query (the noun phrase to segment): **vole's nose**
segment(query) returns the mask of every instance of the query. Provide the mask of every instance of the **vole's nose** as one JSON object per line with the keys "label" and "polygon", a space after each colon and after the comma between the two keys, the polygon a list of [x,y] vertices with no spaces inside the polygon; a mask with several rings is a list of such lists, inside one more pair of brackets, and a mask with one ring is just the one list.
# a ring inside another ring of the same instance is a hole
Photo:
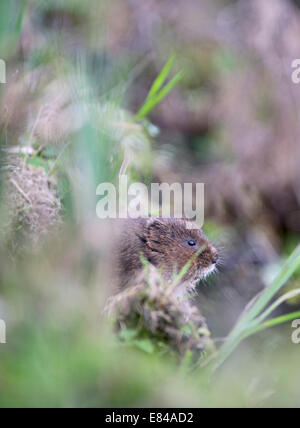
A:
{"label": "vole's nose", "polygon": [[216,264],[219,258],[219,256],[217,252],[213,252],[212,257],[212,264]]}

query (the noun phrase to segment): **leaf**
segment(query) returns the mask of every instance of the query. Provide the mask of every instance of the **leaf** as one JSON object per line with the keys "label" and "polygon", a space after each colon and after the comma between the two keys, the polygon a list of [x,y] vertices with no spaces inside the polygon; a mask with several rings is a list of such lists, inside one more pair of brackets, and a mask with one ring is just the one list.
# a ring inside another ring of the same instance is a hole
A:
{"label": "leaf", "polygon": [[49,169],[49,164],[43,158],[39,157],[34,157],[36,158],[31,158],[27,159],[26,163],[36,168],[43,168],[46,173],[48,173]]}
{"label": "leaf", "polygon": [[136,346],[140,349],[149,354],[153,354],[153,353],[155,349],[153,344],[150,340],[146,339],[141,339],[139,340],[135,340],[134,342],[135,346]]}
{"label": "leaf", "polygon": [[130,341],[132,341],[137,335],[137,331],[133,329],[124,329],[122,330],[121,330],[119,335],[121,339],[122,339],[127,342]]}
{"label": "leaf", "polygon": [[185,324],[187,325],[182,326],[180,330],[182,333],[188,336],[190,336],[192,333],[192,329],[190,325],[189,324]]}

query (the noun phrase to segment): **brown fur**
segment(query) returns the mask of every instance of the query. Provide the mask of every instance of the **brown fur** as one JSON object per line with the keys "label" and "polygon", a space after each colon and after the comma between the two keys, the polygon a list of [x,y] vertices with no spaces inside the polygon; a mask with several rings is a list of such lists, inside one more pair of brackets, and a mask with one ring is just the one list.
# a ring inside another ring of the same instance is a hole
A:
{"label": "brown fur", "polygon": [[[128,285],[142,268],[141,258],[146,259],[150,263],[162,271],[164,278],[168,280],[172,279],[173,275],[180,272],[183,267],[190,261],[189,269],[182,280],[194,284],[204,277],[206,270],[214,266],[218,257],[217,251],[199,228],[188,230],[186,219],[164,218],[160,218],[141,218],[134,220],[124,220],[119,244],[118,259],[118,266],[120,282],[121,287]],[[193,239],[197,244],[194,246],[189,246],[188,241]]]}

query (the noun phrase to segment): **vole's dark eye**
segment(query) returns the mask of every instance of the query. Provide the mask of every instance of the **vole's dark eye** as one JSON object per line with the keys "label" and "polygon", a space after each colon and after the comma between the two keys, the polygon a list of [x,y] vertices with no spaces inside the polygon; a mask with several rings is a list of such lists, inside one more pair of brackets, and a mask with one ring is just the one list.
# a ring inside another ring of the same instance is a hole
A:
{"label": "vole's dark eye", "polygon": [[192,239],[188,241],[188,245],[191,246],[195,246],[196,244],[196,242]]}

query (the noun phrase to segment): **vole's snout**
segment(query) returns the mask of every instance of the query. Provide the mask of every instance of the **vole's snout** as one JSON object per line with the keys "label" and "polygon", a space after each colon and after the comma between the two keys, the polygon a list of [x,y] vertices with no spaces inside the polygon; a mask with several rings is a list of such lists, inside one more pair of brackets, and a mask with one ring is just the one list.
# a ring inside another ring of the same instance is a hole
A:
{"label": "vole's snout", "polygon": [[216,250],[212,252],[212,264],[217,264],[219,257],[219,255],[217,251]]}
{"label": "vole's snout", "polygon": [[219,259],[219,255],[218,252],[215,247],[208,243],[206,248],[204,250],[200,255],[201,261],[204,266],[207,267],[211,265],[216,265]]}

